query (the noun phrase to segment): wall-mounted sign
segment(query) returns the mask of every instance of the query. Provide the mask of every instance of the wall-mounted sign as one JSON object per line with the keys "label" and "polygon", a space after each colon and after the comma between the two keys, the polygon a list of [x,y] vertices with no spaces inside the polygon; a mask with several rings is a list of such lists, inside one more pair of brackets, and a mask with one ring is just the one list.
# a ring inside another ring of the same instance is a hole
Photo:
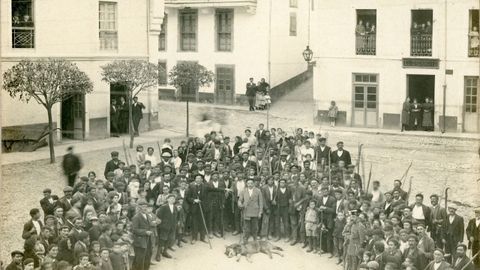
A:
{"label": "wall-mounted sign", "polygon": [[438,69],[439,67],[439,59],[421,58],[403,58],[402,60],[402,64],[403,68],[419,68]]}

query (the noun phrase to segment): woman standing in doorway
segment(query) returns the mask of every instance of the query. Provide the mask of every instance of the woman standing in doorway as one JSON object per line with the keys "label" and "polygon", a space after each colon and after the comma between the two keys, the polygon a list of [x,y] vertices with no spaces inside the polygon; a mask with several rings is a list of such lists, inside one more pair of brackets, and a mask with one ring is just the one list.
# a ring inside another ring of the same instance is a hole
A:
{"label": "woman standing in doorway", "polygon": [[335,101],[331,101],[331,104],[329,108],[328,115],[330,122],[331,127],[334,127],[336,123],[337,113],[338,115],[338,107],[336,105]]}
{"label": "woman standing in doorway", "polygon": [[402,126],[401,129],[402,132],[409,129],[410,113],[410,106],[411,106],[409,97],[407,97],[403,104],[402,108],[401,121]]}
{"label": "woman standing in doorway", "polygon": [[425,102],[422,106],[423,109],[422,126],[425,131],[433,131],[433,128],[432,117],[434,106],[430,99],[431,98],[426,97]]}
{"label": "woman standing in doorway", "polygon": [[421,125],[421,111],[422,113],[421,103],[420,105],[415,97],[411,106],[410,117],[410,126],[411,126],[413,130],[418,130],[418,129]]}

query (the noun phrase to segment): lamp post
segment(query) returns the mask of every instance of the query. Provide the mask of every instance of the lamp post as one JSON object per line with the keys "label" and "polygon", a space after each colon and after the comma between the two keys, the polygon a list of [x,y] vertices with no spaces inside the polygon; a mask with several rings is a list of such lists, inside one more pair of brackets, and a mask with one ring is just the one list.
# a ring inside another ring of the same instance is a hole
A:
{"label": "lamp post", "polygon": [[303,54],[304,60],[309,64],[313,57],[313,52],[309,47],[309,45],[307,45],[305,50],[304,50],[302,54]]}

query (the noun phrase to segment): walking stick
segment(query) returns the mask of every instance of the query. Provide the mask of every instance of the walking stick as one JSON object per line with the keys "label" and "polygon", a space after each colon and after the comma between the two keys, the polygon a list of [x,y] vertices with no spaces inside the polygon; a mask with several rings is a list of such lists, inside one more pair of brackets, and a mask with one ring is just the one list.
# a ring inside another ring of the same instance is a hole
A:
{"label": "walking stick", "polygon": [[365,186],[365,165],[364,163],[363,152],[361,156],[362,173],[362,186]]}
{"label": "walking stick", "polygon": [[360,144],[358,147],[358,152],[356,164],[357,172],[358,175],[359,173],[360,159],[362,151],[363,144]]}
{"label": "walking stick", "polygon": [[198,203],[199,207],[199,208],[201,215],[203,223],[207,236],[208,242],[210,249],[212,249],[212,247],[209,235],[208,228],[207,228],[205,219],[201,204],[201,202]]}
{"label": "walking stick", "polygon": [[159,157],[160,157],[159,161],[162,161],[161,150],[159,142],[158,141],[156,142],[158,149]]}
{"label": "walking stick", "polygon": [[329,150],[328,155],[328,170],[329,184],[331,187],[332,182],[331,175],[331,155]]}
{"label": "walking stick", "polygon": [[444,201],[445,206],[445,210],[448,211],[448,192],[450,188],[448,187],[447,187],[444,192],[445,196]]}
{"label": "walking stick", "polygon": [[411,176],[409,180],[409,185],[407,195],[406,201],[408,206],[409,197],[411,192],[412,185],[412,182],[413,176]]}
{"label": "walking stick", "polygon": [[127,165],[128,166],[130,166],[129,157],[128,159],[127,151],[125,143],[125,140],[123,140],[123,147],[125,158]]}

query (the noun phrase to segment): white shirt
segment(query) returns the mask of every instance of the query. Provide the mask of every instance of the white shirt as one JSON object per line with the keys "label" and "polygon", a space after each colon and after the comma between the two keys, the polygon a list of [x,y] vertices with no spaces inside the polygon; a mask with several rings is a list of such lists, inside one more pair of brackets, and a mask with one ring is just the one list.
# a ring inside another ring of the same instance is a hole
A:
{"label": "white shirt", "polygon": [[340,157],[343,155],[343,150],[337,150],[337,156]]}
{"label": "white shirt", "polygon": [[236,183],[236,187],[238,191],[238,194],[242,193],[245,187],[245,182],[243,181],[237,181]]}
{"label": "white shirt", "polygon": [[219,185],[218,181],[212,181],[214,187],[217,188],[218,188],[218,183]]}
{"label": "white shirt", "polygon": [[214,158],[215,160],[219,160],[220,158],[220,153],[219,149],[215,148],[214,153]]}
{"label": "white shirt", "polygon": [[282,187],[284,188],[280,188],[280,190],[282,194],[286,192],[286,187]]}
{"label": "white shirt", "polygon": [[414,205],[413,209],[412,210],[412,217],[417,220],[425,220],[425,217],[423,211],[422,206]]}
{"label": "white shirt", "polygon": [[250,197],[252,196],[253,190],[254,189],[247,189],[248,192]]}
{"label": "white shirt", "polygon": [[270,194],[270,198],[273,199],[273,193],[274,187],[272,186],[273,187],[268,186],[269,192]]}
{"label": "white shirt", "polygon": [[180,195],[181,198],[185,198],[185,190],[180,189],[179,191]]}
{"label": "white shirt", "polygon": [[388,208],[391,204],[392,203],[386,202],[385,205],[384,209],[388,209]]}
{"label": "white shirt", "polygon": [[175,207],[171,204],[168,204],[171,212],[172,214],[174,211],[173,207]]}
{"label": "white shirt", "polygon": [[434,269],[436,270],[440,267],[441,263],[442,262],[437,263],[435,262],[433,266]]}
{"label": "white shirt", "polygon": [[35,220],[32,220],[32,222],[34,226],[38,236],[39,234],[40,236],[41,228],[41,227],[39,222]]}
{"label": "white shirt", "polygon": [[323,205],[325,206],[327,202],[328,198],[328,196],[324,196],[323,198],[322,196]]}
{"label": "white shirt", "polygon": [[479,227],[480,225],[480,220],[478,217],[475,221],[476,225],[476,227]]}
{"label": "white shirt", "polygon": [[449,215],[449,223],[452,224],[454,220],[455,215],[454,217],[454,215]]}

